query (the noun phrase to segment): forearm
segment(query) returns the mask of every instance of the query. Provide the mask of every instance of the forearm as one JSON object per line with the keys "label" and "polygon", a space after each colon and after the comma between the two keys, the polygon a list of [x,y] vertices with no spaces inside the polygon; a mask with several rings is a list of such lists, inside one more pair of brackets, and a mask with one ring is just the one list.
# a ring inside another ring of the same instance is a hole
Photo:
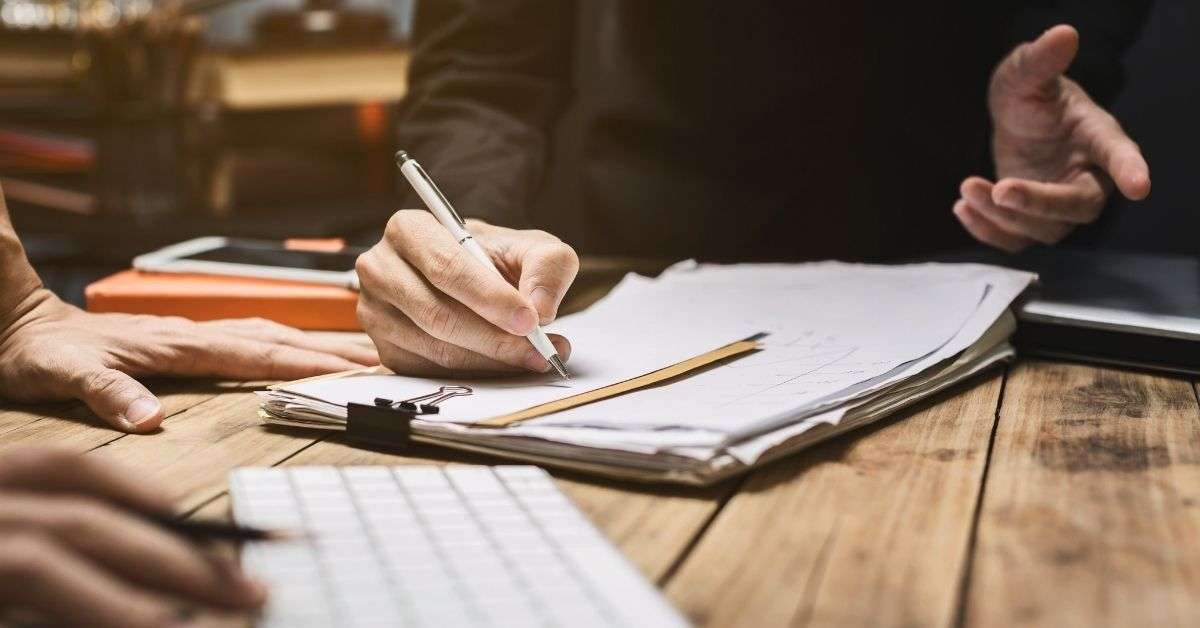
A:
{"label": "forearm", "polygon": [[44,292],[40,290],[42,283],[28,261],[24,250],[12,224],[0,189],[0,336],[14,323],[43,299]]}
{"label": "forearm", "polygon": [[[525,222],[525,211],[542,185],[548,159],[550,130],[569,97],[570,54],[574,4],[563,0],[446,0],[419,4],[415,28],[414,56],[410,74],[410,90],[399,121],[399,145],[422,162],[463,215],[481,218],[494,223],[517,226]],[[414,194],[402,186],[406,206],[420,206]]]}

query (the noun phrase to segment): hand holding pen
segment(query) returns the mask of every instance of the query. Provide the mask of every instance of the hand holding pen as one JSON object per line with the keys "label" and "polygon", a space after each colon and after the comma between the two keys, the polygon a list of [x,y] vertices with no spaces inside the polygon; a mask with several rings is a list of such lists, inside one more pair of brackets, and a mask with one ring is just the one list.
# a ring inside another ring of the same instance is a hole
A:
{"label": "hand holding pen", "polygon": [[[554,320],[561,301],[579,269],[576,252],[553,236],[541,231],[506,229],[475,220],[460,221],[447,199],[429,182],[436,194],[434,206],[443,203],[455,217],[440,222],[433,209],[402,210],[391,216],[382,241],[359,259],[357,268],[361,284],[359,319],[377,347],[384,365],[398,372],[415,375],[478,374],[520,371],[551,372],[557,369],[552,356],[566,363],[571,346],[562,336],[539,334],[539,327]],[[416,165],[406,155],[402,161]],[[451,220],[459,229],[450,229]]]}
{"label": "hand holding pen", "polygon": [[[12,449],[0,457],[0,608],[32,610],[50,620],[51,625],[134,627],[169,625],[193,609],[256,610],[268,596],[264,586],[246,578],[233,560],[187,540],[198,537],[230,536],[230,532],[214,530],[211,524],[196,532],[191,524],[170,522],[171,504],[162,491],[133,474],[103,463],[97,458],[48,449]],[[238,535],[259,533],[241,530]]]}

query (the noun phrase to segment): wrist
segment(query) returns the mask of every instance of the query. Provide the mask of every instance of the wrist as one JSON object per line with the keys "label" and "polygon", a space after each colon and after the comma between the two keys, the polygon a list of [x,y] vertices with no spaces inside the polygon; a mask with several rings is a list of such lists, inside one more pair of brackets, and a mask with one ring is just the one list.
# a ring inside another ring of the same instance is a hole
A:
{"label": "wrist", "polygon": [[[15,300],[10,304],[6,302],[0,313],[0,347],[4,344],[13,334],[31,322],[48,315],[65,304],[60,301],[56,295],[44,288],[38,282],[33,287],[25,292],[23,296]],[[6,293],[6,300],[10,295]]]}

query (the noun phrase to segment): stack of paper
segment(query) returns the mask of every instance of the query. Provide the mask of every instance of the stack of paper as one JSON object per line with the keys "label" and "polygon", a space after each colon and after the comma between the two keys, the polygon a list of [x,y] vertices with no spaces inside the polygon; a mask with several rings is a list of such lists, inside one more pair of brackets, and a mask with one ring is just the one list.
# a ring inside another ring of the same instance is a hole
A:
{"label": "stack of paper", "polygon": [[[577,378],[566,385],[547,376],[485,381],[438,381],[387,375],[360,376],[295,383],[264,393],[263,411],[267,422],[343,428],[348,402],[370,403],[377,397],[406,400],[446,385],[469,385],[474,394],[446,401],[441,413],[412,422],[414,439],[620,477],[706,484],[876,419],[1013,355],[1008,339],[1015,328],[1008,307],[1033,278],[1030,274],[982,265],[867,266],[828,262],[798,265],[675,266],[656,280],[631,275],[591,310],[561,319],[552,330],[569,336],[575,349],[569,366]],[[576,406],[580,394],[628,381],[756,334],[763,334],[758,351],[726,359],[662,383]],[[549,413],[522,411],[556,401],[568,408]]]}

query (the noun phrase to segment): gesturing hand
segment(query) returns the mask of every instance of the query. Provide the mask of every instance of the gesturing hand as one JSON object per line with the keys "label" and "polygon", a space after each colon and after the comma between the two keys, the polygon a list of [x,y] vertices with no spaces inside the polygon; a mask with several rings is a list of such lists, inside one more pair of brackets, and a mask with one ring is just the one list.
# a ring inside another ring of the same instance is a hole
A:
{"label": "gesturing hand", "polygon": [[1114,182],[1123,195],[1135,201],[1146,197],[1150,189],[1149,169],[1136,144],[1126,135],[1114,117],[1093,102],[1078,84],[1063,75],[1078,52],[1079,38],[1074,28],[1062,24],[1047,31],[1035,41],[1018,46],[994,71],[989,88],[989,107],[994,128],[993,149],[998,179],[995,184],[981,177],[970,177],[961,184],[961,197],[952,208],[955,215],[976,239],[1013,253],[1036,242],[1051,244],[1060,240],[1078,225],[1092,222],[1099,216]]}
{"label": "gesturing hand", "polygon": [[[539,231],[521,231],[493,226],[477,220],[467,220],[469,229],[508,280],[478,262],[425,210],[401,210],[390,219],[383,240],[359,258],[357,268],[362,288],[359,304],[359,318],[378,349],[384,365],[397,372],[412,374],[480,373],[525,370],[544,372],[551,367],[524,337],[538,325],[553,320],[562,299],[578,271],[578,259],[573,250],[552,235]],[[561,359],[567,360],[571,347],[563,336],[549,335]]]}
{"label": "gesturing hand", "polygon": [[232,561],[206,551],[146,521],[140,514],[170,515],[172,504],[143,478],[137,478],[91,459],[53,450],[21,449],[6,451],[0,463],[0,608],[38,613],[56,625],[135,628],[174,625],[194,607],[251,610],[263,605],[267,592],[263,586],[247,579]]}
{"label": "gesturing hand", "polygon": [[179,318],[117,314],[90,314],[63,303],[43,289],[26,300],[26,312],[6,329],[0,329],[0,397],[21,401],[82,399],[97,415],[118,429],[130,432],[146,432],[155,429],[165,417],[162,404],[132,376],[158,375],[260,379],[293,379],[378,364],[376,353],[362,346],[315,338],[289,327],[258,319],[227,320],[198,323]]}

